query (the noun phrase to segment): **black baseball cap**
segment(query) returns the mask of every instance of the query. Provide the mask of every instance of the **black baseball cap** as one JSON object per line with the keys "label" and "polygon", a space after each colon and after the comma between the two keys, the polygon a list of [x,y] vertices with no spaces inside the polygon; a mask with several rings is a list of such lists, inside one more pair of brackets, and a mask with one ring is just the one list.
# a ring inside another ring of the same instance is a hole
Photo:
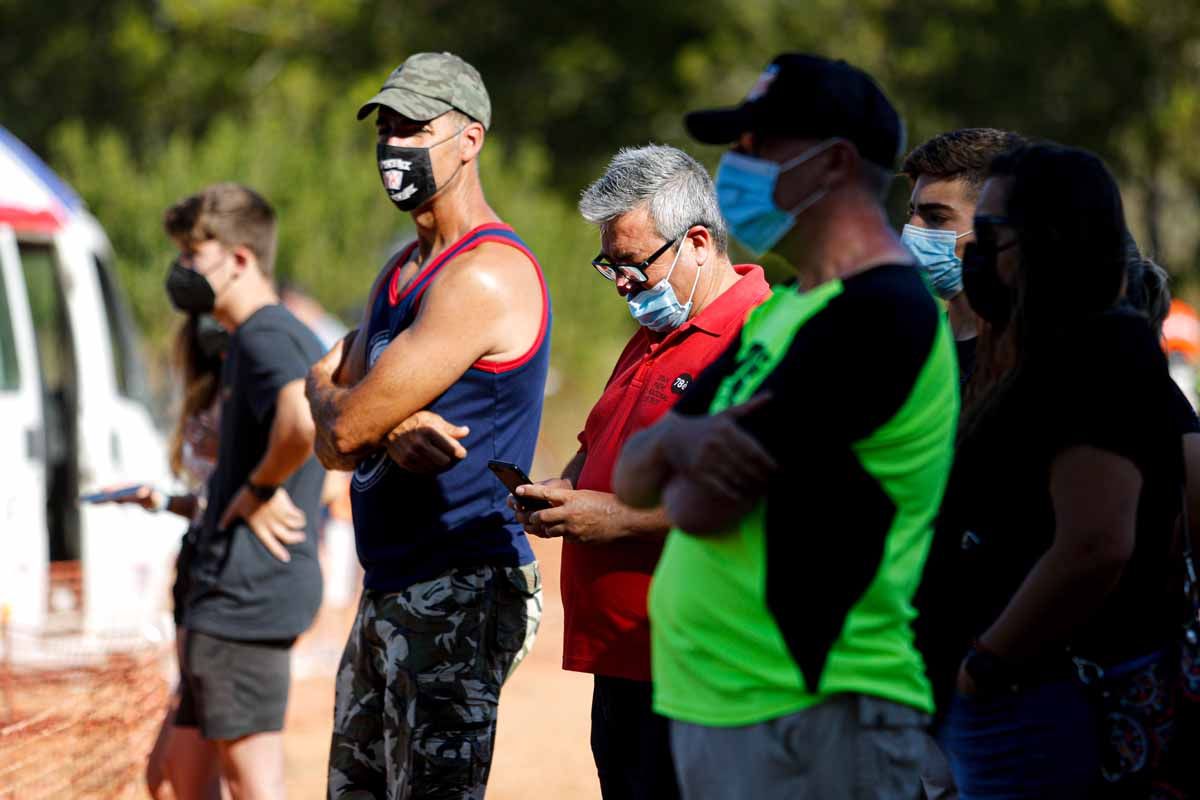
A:
{"label": "black baseball cap", "polygon": [[820,139],[839,137],[853,142],[865,159],[892,170],[905,146],[904,124],[896,110],[873,79],[863,71],[845,62],[802,53],[785,53],[776,57],[764,71],[740,106],[690,112],[684,118],[688,131],[698,141],[709,144],[729,144],[747,132]]}

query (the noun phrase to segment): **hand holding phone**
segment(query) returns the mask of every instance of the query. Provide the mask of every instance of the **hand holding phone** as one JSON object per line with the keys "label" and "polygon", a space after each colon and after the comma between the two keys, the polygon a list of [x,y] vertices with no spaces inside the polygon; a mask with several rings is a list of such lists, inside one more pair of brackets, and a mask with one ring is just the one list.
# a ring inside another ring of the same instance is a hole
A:
{"label": "hand holding phone", "polygon": [[154,504],[154,495],[156,491],[153,487],[143,484],[136,484],[116,489],[107,489],[97,492],[81,495],[79,499],[81,503],[97,504],[102,503],[132,503],[140,505],[150,510]]}
{"label": "hand holding phone", "polygon": [[497,460],[489,460],[488,467],[505,486],[513,497],[517,505],[525,512],[530,512],[552,508],[552,504],[542,499],[520,497],[516,493],[517,486],[532,484],[533,482],[518,465],[508,462]]}

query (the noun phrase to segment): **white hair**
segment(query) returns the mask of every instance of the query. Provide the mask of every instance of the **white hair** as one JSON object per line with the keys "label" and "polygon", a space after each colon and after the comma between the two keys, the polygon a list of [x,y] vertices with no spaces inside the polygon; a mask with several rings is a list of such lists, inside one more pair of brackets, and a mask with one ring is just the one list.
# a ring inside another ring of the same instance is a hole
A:
{"label": "white hair", "polygon": [[727,229],[719,208],[713,182],[704,167],[688,154],[673,146],[648,145],[642,147],[621,149],[614,157],[601,177],[583,191],[579,203],[580,214],[589,222],[602,227],[637,208],[646,206],[657,233],[666,241],[673,241],[683,236],[693,225],[702,225],[710,232],[720,253],[727,250]]}

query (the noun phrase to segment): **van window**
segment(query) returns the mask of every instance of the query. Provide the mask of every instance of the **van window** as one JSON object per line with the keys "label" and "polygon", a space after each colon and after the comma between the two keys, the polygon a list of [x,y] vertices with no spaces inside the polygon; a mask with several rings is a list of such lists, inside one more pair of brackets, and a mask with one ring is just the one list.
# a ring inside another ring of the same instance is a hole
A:
{"label": "van window", "polygon": [[144,378],[133,335],[130,320],[110,270],[98,257],[94,261],[103,301],[110,345],[114,365],[116,385],[119,393],[126,398],[144,400],[146,392]]}
{"label": "van window", "polygon": [[39,365],[41,369],[47,484],[46,506],[51,561],[79,559],[81,551],[78,502],[79,488],[77,438],[78,387],[71,325],[54,250],[47,244],[19,241],[18,246],[36,340]]}
{"label": "van window", "polygon": [[55,257],[50,245],[19,242],[19,250],[35,334],[44,393],[53,394],[72,388],[74,375],[70,325],[63,295],[60,286]]}
{"label": "van window", "polygon": [[0,391],[9,391],[18,389],[20,385],[19,365],[17,360],[10,305],[3,274],[0,274]]}

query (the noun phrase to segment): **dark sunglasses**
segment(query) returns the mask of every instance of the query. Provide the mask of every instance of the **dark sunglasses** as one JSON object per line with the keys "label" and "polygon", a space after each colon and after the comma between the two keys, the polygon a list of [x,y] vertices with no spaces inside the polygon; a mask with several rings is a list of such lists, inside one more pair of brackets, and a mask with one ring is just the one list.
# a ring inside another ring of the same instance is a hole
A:
{"label": "dark sunglasses", "polygon": [[974,220],[975,239],[981,249],[998,253],[1008,249],[1019,243],[1019,237],[1015,236],[1003,244],[999,244],[999,233],[998,228],[1003,227],[1013,228],[1013,224],[1009,217],[997,215],[975,215]]}
{"label": "dark sunglasses", "polygon": [[667,241],[667,242],[642,262],[634,264],[625,264],[609,261],[602,250],[591,262],[592,266],[605,278],[610,281],[615,281],[619,275],[626,277],[628,280],[639,283],[644,283],[648,281],[646,269],[674,244],[678,239]]}

